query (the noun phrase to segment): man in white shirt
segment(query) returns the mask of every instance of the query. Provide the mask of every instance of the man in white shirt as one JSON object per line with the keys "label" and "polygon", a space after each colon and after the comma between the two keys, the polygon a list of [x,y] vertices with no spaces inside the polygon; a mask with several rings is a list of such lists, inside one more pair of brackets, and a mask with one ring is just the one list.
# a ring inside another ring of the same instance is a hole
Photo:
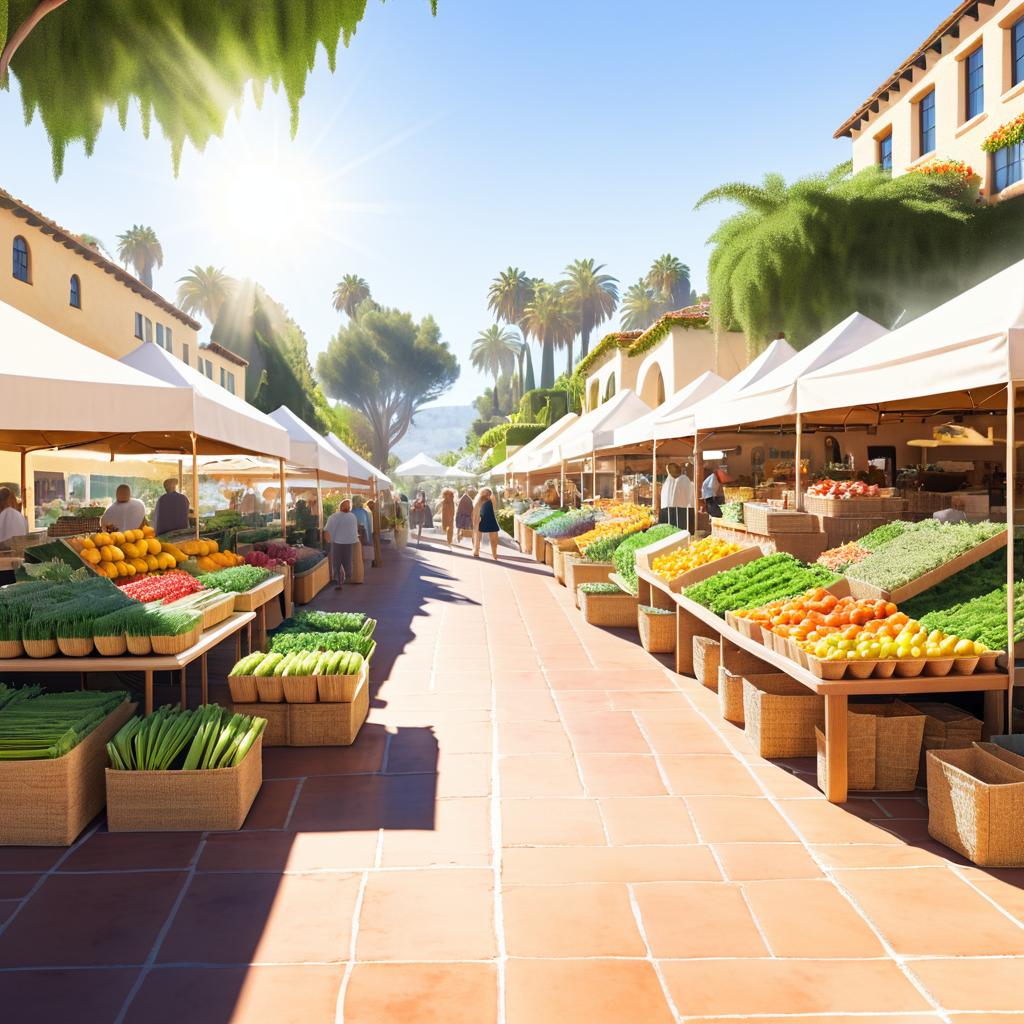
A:
{"label": "man in white shirt", "polygon": [[337,511],[328,518],[324,525],[325,540],[329,545],[329,558],[333,577],[336,581],[335,590],[341,590],[343,582],[352,575],[354,550],[359,541],[358,526],[358,519],[352,511],[351,500],[345,499],[340,504]]}
{"label": "man in white shirt", "polygon": [[0,543],[14,537],[25,536],[29,531],[27,518],[18,510],[16,502],[9,488],[4,487],[0,489]]}
{"label": "man in white shirt", "polygon": [[679,464],[671,461],[666,467],[667,475],[662,487],[660,503],[662,512],[661,521],[692,532],[693,498],[693,484],[687,474],[683,472]]}
{"label": "man in white shirt", "polygon": [[146,508],[140,500],[132,497],[130,487],[123,484],[118,487],[115,494],[115,502],[106,509],[102,517],[102,525],[106,529],[122,533],[126,531],[139,529],[144,525],[146,517]]}
{"label": "man in white shirt", "polygon": [[721,502],[723,491],[719,470],[713,470],[702,483],[701,494],[707,514],[712,518],[721,518],[722,511]]}

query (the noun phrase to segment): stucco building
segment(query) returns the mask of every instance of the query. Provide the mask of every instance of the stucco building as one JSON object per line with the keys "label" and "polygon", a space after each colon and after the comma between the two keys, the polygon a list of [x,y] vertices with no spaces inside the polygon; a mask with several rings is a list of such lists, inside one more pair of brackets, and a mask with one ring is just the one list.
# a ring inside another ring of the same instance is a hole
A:
{"label": "stucco building", "polygon": [[[918,169],[932,161],[958,160],[968,165],[980,179],[981,194],[988,200],[999,200],[1024,193],[1024,141],[1014,141],[1024,128],[1012,124],[1024,115],[1024,2],[1020,0],[995,0],[991,2],[963,2],[903,61],[836,131],[835,138],[850,137],[854,171],[876,164],[898,175]],[[982,145],[1002,128],[1002,143],[990,153]]]}

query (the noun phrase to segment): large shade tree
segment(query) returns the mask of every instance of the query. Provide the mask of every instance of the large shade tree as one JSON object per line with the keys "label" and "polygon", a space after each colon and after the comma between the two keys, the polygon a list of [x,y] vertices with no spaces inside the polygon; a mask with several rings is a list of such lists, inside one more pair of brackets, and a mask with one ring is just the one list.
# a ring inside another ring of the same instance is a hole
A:
{"label": "large shade tree", "polygon": [[336,285],[333,294],[333,308],[339,312],[343,312],[350,318],[354,317],[357,310],[362,303],[371,297],[370,287],[363,277],[356,274],[346,274]]}
{"label": "large shade tree", "polygon": [[[292,111],[292,131],[297,128],[299,103],[321,46],[333,72],[339,43],[347,46],[367,8],[366,0],[216,0],[74,0],[0,0],[0,83],[8,66],[19,83],[27,120],[38,113],[51,144],[55,175],[60,176],[68,144],[80,140],[91,155],[107,110],[116,110],[123,128],[131,101],[137,101],[147,133],[154,118],[169,141],[176,169],[186,140],[201,151],[211,136],[221,136],[228,111],[238,105],[249,82],[259,102],[266,86],[283,87]],[[435,13],[438,0],[429,0]]]}
{"label": "large shade tree", "polygon": [[580,358],[588,354],[590,336],[595,328],[611,317],[617,307],[619,296],[617,279],[601,272],[605,265],[596,265],[593,259],[575,260],[566,267],[564,284],[566,298],[577,318],[577,329],[581,337]]}
{"label": "large shade tree", "polygon": [[550,283],[540,280],[534,282],[534,294],[523,315],[523,323],[528,332],[540,342],[542,355],[541,366],[541,388],[552,388],[555,379],[554,366],[554,350],[564,348],[568,349],[568,369],[572,372],[572,346],[576,331],[576,321],[566,298],[563,286],[559,283]]}
{"label": "large shade tree", "polygon": [[417,411],[446,392],[459,377],[458,361],[441,339],[438,324],[429,316],[417,324],[410,314],[395,309],[379,308],[360,308],[357,316],[338,331],[317,361],[317,371],[327,394],[361,412],[369,422],[373,437],[373,462],[383,470],[387,468],[392,447],[405,435]]}
{"label": "large shade tree", "polygon": [[180,308],[191,315],[204,315],[211,325],[215,324],[222,308],[237,286],[236,280],[224,272],[223,268],[196,265],[178,280],[177,303]]}
{"label": "large shade tree", "polygon": [[495,324],[480,332],[472,344],[469,360],[475,369],[494,378],[495,386],[492,392],[494,414],[499,413],[498,383],[501,378],[512,373],[515,365],[515,352],[520,343],[517,334],[509,328]]}
{"label": "large shade tree", "polygon": [[709,289],[715,326],[742,330],[755,351],[782,330],[796,347],[810,342],[856,310],[886,325],[915,316],[1024,256],[1024,205],[1015,200],[990,207],[978,206],[966,182],[958,176],[911,173],[894,177],[874,167],[852,174],[849,163],[825,173],[788,182],[779,174],[768,174],[761,185],[730,183],[710,191],[699,201],[698,208],[719,200],[734,203],[740,210],[722,222],[710,239],[714,247],[709,262]]}
{"label": "large shade tree", "polygon": [[629,287],[624,294],[621,309],[621,325],[624,330],[644,330],[654,322],[666,309],[665,305],[656,295],[645,279],[641,279]]}
{"label": "large shade tree", "polygon": [[138,277],[146,286],[152,288],[153,284],[153,269],[163,265],[163,255],[162,246],[153,228],[142,225],[133,225],[130,229],[117,236],[118,243],[117,256],[126,267],[130,264]]}

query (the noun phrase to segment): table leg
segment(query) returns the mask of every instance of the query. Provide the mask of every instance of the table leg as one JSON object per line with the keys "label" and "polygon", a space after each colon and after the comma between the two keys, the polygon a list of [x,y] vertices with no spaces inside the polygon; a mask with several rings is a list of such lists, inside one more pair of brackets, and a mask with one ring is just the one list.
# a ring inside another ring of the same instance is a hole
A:
{"label": "table leg", "polygon": [[179,672],[180,677],[179,681],[180,687],[180,706],[183,711],[188,707],[187,686],[187,668],[183,667]]}
{"label": "table leg", "polygon": [[986,740],[995,735],[1001,735],[1006,732],[1005,725],[1006,718],[1005,712],[1008,694],[1004,691],[984,691],[984,736]]}
{"label": "table leg", "polygon": [[80,689],[84,691],[87,689],[87,672],[80,672]]}
{"label": "table leg", "polygon": [[236,662],[241,660],[242,656],[242,631],[238,629],[235,633],[235,658]]}
{"label": "table leg", "polygon": [[677,674],[683,674],[682,664],[683,642],[683,611],[681,607],[677,606],[676,611],[676,633],[675,656],[675,670]]}
{"label": "table leg", "polygon": [[253,623],[250,621],[246,626],[246,640],[247,652],[253,652]]}
{"label": "table leg", "polygon": [[257,609],[257,638],[260,650],[265,649],[267,637],[266,628],[266,605],[264,604]]}
{"label": "table leg", "polygon": [[204,652],[200,659],[201,667],[201,702],[204,706],[209,703],[208,696],[208,675],[207,656]]}
{"label": "table leg", "polygon": [[150,670],[144,671],[144,710],[146,715],[152,714],[153,709],[153,685],[154,673]]}
{"label": "table leg", "polygon": [[826,695],[824,699],[825,707],[825,754],[828,774],[826,797],[831,803],[843,803],[847,800],[848,790],[848,724],[847,717],[848,697],[844,695]]}

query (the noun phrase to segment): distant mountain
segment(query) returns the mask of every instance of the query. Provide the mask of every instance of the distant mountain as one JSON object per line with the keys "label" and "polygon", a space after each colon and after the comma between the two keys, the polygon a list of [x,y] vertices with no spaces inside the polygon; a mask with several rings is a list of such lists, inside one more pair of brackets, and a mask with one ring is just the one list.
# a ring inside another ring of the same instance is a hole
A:
{"label": "distant mountain", "polygon": [[391,451],[402,461],[422,452],[435,457],[441,453],[462,447],[471,423],[478,417],[475,408],[471,405],[429,407],[419,412],[405,436]]}

